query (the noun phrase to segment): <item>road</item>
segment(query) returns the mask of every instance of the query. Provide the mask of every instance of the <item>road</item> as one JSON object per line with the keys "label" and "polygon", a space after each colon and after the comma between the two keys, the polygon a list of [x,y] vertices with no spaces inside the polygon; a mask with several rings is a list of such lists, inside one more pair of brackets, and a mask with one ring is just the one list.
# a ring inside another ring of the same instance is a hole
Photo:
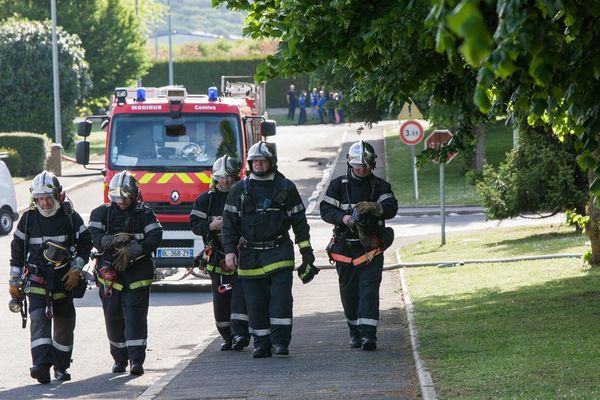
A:
{"label": "road", "polygon": [[[178,293],[152,292],[149,315],[149,340],[145,375],[134,378],[127,374],[117,375],[110,373],[111,362],[98,292],[95,287],[82,299],[76,300],[77,324],[71,373],[74,381],[59,384],[55,380],[49,385],[40,385],[29,377],[28,371],[31,363],[28,330],[20,329],[20,316],[10,313],[7,306],[0,306],[0,353],[5,356],[7,361],[0,376],[0,399],[33,399],[46,398],[63,399],[116,399],[134,398],[170,370],[196,346],[208,338],[216,336],[209,293]],[[341,141],[345,136],[352,141],[357,139],[355,128],[335,126],[282,127],[274,140],[277,144],[280,170],[296,183],[306,204],[315,203],[324,176],[327,177],[327,166],[334,160]],[[439,233],[439,217],[396,217],[392,222],[399,242],[406,242],[419,236]],[[448,233],[463,230],[485,229],[514,224],[532,223],[527,221],[486,222],[483,215],[469,216],[449,216],[446,221]],[[95,183],[67,193],[87,223],[91,209],[102,202],[101,184]],[[313,245],[317,250],[318,264],[326,264],[324,249],[331,235],[331,227],[325,224],[314,214],[309,218]],[[0,282],[7,282],[8,276],[10,236],[0,238]],[[3,298],[8,304],[9,296],[5,291]],[[199,375],[199,385],[203,381]],[[393,259],[386,262],[394,263]]]}

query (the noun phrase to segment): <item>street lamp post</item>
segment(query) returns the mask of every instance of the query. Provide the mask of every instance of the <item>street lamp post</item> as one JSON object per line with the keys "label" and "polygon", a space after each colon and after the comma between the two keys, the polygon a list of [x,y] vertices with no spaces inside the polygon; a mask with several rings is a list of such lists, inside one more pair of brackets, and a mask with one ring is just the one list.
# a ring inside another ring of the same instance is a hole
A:
{"label": "street lamp post", "polygon": [[54,116],[55,136],[55,143],[52,145],[50,159],[48,163],[50,168],[56,175],[60,176],[62,171],[61,170],[62,143],[61,126],[60,97],[59,68],[58,63],[57,33],[56,12],[56,0],[51,0],[52,38],[52,55],[53,77]]}
{"label": "street lamp post", "polygon": [[168,3],[168,9],[169,7],[168,14],[168,73],[169,85],[173,85],[173,72],[172,49],[172,41],[171,18],[171,1],[169,0]]}

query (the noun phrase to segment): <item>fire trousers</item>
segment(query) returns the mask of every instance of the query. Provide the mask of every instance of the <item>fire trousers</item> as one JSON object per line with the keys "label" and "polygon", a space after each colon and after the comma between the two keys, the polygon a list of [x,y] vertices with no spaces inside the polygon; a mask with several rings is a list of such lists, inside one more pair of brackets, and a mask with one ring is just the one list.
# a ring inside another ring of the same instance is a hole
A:
{"label": "fire trousers", "polygon": [[382,278],[383,264],[383,253],[372,258],[371,262],[358,268],[351,264],[336,262],[341,300],[349,329],[350,337],[377,339],[376,335],[379,316],[379,291]]}
{"label": "fire trousers", "polygon": [[[209,271],[213,298],[213,310],[217,329],[225,342],[231,340],[232,336],[249,336],[248,327],[248,316],[244,294],[243,286],[241,280],[231,275],[223,275]],[[222,293],[219,292],[219,287],[223,288],[230,284],[232,289],[226,290]]]}
{"label": "fire trousers", "polygon": [[282,269],[264,277],[252,279],[242,278],[249,319],[249,330],[253,337],[255,347],[267,348],[274,344],[280,344],[288,347],[291,340],[292,322],[292,310],[293,304],[292,289],[293,269]]}
{"label": "fire trousers", "polygon": [[113,288],[111,297],[104,297],[104,287],[100,284],[99,291],[102,302],[107,333],[110,345],[110,352],[115,362],[126,362],[130,360],[141,363],[145,361],[147,342],[147,317],[148,313],[150,288],[149,286],[133,289],[125,287],[120,291]]}
{"label": "fire trousers", "polygon": [[29,295],[29,302],[30,306],[29,311],[30,318],[31,350],[33,365],[38,365],[43,364],[54,365],[56,369],[65,370],[70,367],[76,319],[76,315],[72,297],[68,297],[58,300],[52,300],[53,318],[49,319],[46,315],[46,300],[43,296],[35,295]]}

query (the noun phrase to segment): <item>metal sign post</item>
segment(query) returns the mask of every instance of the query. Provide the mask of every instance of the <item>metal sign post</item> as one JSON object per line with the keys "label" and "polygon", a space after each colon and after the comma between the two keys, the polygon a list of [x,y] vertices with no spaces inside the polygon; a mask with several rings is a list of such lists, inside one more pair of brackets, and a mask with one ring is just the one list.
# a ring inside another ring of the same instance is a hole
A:
{"label": "metal sign post", "polygon": [[403,123],[400,128],[400,138],[405,144],[409,145],[411,158],[413,180],[414,192],[416,201],[419,199],[418,188],[418,183],[416,162],[416,158],[414,146],[419,143],[423,140],[424,132],[423,127],[416,121],[410,120]]}
{"label": "metal sign post", "polygon": [[[433,162],[439,164],[440,184],[440,205],[441,227],[441,245],[445,245],[445,170],[445,164],[451,161],[457,154],[457,152],[447,153],[445,160],[434,159]],[[454,135],[448,130],[434,130],[425,140],[425,149],[449,145],[448,144]]]}

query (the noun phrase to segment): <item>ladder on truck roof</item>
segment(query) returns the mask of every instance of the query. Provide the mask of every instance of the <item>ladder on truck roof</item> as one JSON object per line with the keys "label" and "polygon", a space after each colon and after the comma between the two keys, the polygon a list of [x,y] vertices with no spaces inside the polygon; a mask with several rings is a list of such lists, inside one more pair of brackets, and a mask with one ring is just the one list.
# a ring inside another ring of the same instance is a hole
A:
{"label": "ladder on truck roof", "polygon": [[241,98],[253,98],[256,102],[257,111],[259,115],[263,115],[266,110],[266,83],[262,82],[259,84],[254,83],[254,80],[252,76],[221,76],[221,93],[224,97]]}

